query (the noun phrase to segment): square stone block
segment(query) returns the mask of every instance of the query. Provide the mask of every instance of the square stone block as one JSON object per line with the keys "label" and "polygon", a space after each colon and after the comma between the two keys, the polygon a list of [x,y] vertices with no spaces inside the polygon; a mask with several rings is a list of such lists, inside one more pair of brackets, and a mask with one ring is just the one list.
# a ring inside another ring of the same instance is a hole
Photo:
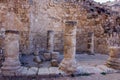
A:
{"label": "square stone block", "polygon": [[48,68],[39,68],[38,75],[42,77],[48,77],[50,73]]}
{"label": "square stone block", "polygon": [[53,52],[51,53],[52,59],[56,59],[57,60],[59,58],[60,54],[59,52]]}
{"label": "square stone block", "polygon": [[50,67],[49,70],[50,74],[59,74],[60,72],[58,68],[59,67]]}
{"label": "square stone block", "polygon": [[28,69],[28,67],[22,67],[16,72],[16,76],[23,76],[27,75]]}
{"label": "square stone block", "polygon": [[37,75],[38,69],[37,67],[32,67],[28,69],[27,73],[28,77],[30,75]]}
{"label": "square stone block", "polygon": [[45,53],[43,54],[45,59],[46,60],[50,60],[51,58],[51,53]]}

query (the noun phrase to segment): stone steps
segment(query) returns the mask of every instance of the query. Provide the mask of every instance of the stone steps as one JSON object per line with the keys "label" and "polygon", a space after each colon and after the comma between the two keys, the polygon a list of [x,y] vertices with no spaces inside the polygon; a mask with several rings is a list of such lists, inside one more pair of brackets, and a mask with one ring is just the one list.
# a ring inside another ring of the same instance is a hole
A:
{"label": "stone steps", "polygon": [[[15,73],[17,74],[13,75],[4,75],[7,76],[33,76],[48,77],[58,77],[71,76],[71,74],[67,74],[64,72],[58,69],[58,67],[54,67],[44,68],[30,67],[32,68],[22,67],[21,66],[21,70]],[[77,70],[74,74],[73,72],[74,75],[87,74],[99,74],[103,73],[107,74],[116,73],[120,72],[119,70],[115,70],[107,67],[104,65],[93,66],[89,66],[81,65],[82,66],[78,66]],[[1,70],[0,69],[0,74],[2,74]]]}

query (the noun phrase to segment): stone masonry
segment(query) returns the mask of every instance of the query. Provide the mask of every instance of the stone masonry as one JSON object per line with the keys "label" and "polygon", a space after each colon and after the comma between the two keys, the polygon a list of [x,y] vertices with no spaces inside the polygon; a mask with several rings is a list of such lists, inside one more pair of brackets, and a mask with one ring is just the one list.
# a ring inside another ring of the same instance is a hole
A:
{"label": "stone masonry", "polygon": [[66,21],[65,24],[65,28],[64,39],[65,37],[64,46],[64,58],[60,64],[59,69],[60,69],[68,73],[70,73],[76,71],[77,65],[75,58],[76,50],[76,31],[77,27],[76,26],[76,22],[74,21]]}
{"label": "stone masonry", "polygon": [[108,40],[109,40],[109,58],[106,64],[107,66],[112,68],[120,70],[120,51],[119,53],[120,49],[120,45],[119,38],[119,34],[115,32],[112,34],[111,34]]}
{"label": "stone masonry", "polygon": [[21,64],[19,60],[19,40],[20,36],[19,38],[19,32],[17,31],[7,30],[6,32],[6,36],[4,41],[5,45],[5,60],[2,67],[2,73],[5,75],[15,75],[15,71],[16,72],[21,68]]}

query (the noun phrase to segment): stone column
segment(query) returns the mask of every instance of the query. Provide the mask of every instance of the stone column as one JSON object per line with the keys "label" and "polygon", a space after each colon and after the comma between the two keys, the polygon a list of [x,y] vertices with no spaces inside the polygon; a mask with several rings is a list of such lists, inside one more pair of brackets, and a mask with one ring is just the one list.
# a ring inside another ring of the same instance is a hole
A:
{"label": "stone column", "polygon": [[49,52],[45,53],[44,54],[45,60],[51,60],[51,54],[54,50],[54,31],[50,30],[48,30],[47,35],[47,51]]}
{"label": "stone column", "polygon": [[7,30],[5,34],[6,34],[4,42],[5,44],[5,60],[1,69],[3,74],[6,75],[15,75],[15,74],[21,67],[21,65],[19,59],[19,32],[17,31]]}
{"label": "stone column", "polygon": [[91,31],[88,35],[89,39],[88,40],[88,51],[91,53],[89,54],[94,54],[94,33],[92,32]]}
{"label": "stone column", "polygon": [[47,34],[48,39],[47,40],[47,44],[48,52],[51,53],[54,51],[54,31],[50,30],[49,30]]}
{"label": "stone column", "polygon": [[39,47],[37,46],[35,51],[34,54],[35,55],[33,61],[34,61],[38,64],[40,64],[42,62],[39,56]]}
{"label": "stone column", "polygon": [[120,44],[118,35],[114,33],[115,34],[111,35],[109,39],[110,39],[109,42],[109,59],[108,59],[106,64],[108,67],[120,70]]}
{"label": "stone column", "polygon": [[71,73],[75,72],[77,68],[75,56],[76,52],[76,30],[77,26],[76,28],[76,22],[74,21],[66,21],[65,24],[64,41],[64,58],[61,63],[60,62],[59,69],[60,69],[67,73]]}
{"label": "stone column", "polygon": [[110,50],[109,55],[109,59],[107,61],[106,65],[111,68],[118,69],[120,70],[120,47],[109,47],[109,52]]}

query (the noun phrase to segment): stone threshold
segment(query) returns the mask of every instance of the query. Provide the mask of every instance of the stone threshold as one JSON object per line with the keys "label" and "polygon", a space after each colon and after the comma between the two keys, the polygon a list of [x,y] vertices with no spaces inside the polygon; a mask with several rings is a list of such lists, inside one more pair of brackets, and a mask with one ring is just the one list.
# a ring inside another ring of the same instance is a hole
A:
{"label": "stone threshold", "polygon": [[58,69],[58,67],[54,67],[44,68],[30,67],[32,68],[25,67],[21,67],[21,69],[14,73],[4,74],[0,71],[0,74],[3,76],[14,76],[12,77],[16,76],[17,77],[22,76],[20,77],[24,76],[22,77],[27,76],[32,76],[30,77],[34,76],[32,77],[37,76],[38,76],[42,78],[46,77],[44,78],[59,77],[65,77],[74,76],[72,77],[77,76],[87,76],[97,74],[109,74],[116,73],[120,73],[120,70],[117,70],[109,68],[104,65],[93,66],[89,66],[81,65],[80,67],[79,65],[76,72],[72,74],[68,74]]}

